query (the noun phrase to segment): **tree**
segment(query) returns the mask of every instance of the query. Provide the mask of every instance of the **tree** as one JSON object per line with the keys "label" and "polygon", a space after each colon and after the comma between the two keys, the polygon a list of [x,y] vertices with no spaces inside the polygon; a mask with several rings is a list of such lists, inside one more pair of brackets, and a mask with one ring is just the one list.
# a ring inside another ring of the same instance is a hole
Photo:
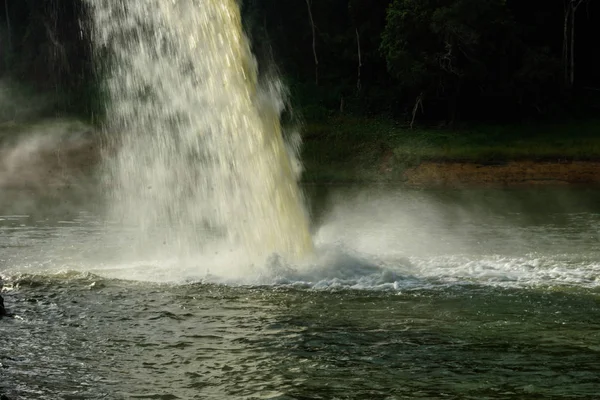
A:
{"label": "tree", "polygon": [[413,116],[428,102],[437,101],[446,105],[446,119],[451,123],[456,117],[464,87],[478,87],[480,91],[492,91],[498,89],[498,78],[504,80],[503,85],[509,79],[502,71],[505,63],[503,59],[515,42],[513,21],[503,0],[394,0],[388,9],[387,24],[382,36],[381,50],[386,59],[389,73],[396,78],[401,90],[414,99]]}
{"label": "tree", "polygon": [[7,30],[7,39],[9,51],[12,51],[12,46],[13,48],[12,41],[12,36],[10,18],[8,3],[8,0],[4,1],[5,14]]}
{"label": "tree", "polygon": [[98,89],[93,79],[94,69],[91,53],[91,39],[89,30],[85,29],[89,11],[87,3],[79,0],[52,1],[48,0],[5,0],[0,15],[1,24],[7,29],[5,48],[9,46],[9,55],[1,72],[9,79],[41,92],[52,93],[57,110],[86,114],[90,112],[98,98]]}
{"label": "tree", "polygon": [[576,14],[580,6],[587,2],[587,0],[565,0],[565,8],[563,28],[563,60],[565,80],[565,84],[568,89],[573,87],[575,80],[575,58]]}
{"label": "tree", "polygon": [[312,34],[312,48],[315,66],[315,85],[319,87],[319,63],[316,48],[316,28],[313,16],[311,0],[306,0],[306,2]]}

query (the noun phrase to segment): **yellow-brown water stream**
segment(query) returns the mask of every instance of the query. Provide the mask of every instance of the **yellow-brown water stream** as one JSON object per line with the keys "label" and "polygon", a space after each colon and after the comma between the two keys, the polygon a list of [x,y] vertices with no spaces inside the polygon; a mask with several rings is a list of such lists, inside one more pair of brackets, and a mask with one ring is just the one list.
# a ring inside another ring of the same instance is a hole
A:
{"label": "yellow-brown water stream", "polygon": [[283,138],[279,115],[283,108],[281,84],[274,80],[259,83],[256,63],[243,30],[238,3],[233,0],[147,0],[138,2],[119,0],[88,0],[93,12],[97,52],[103,60],[109,60],[105,73],[108,92],[108,112],[107,131],[121,133],[119,154],[107,163],[108,176],[114,191],[112,210],[116,218],[141,230],[138,234],[142,239],[159,233],[169,242],[176,242],[180,251],[195,251],[205,239],[206,231],[217,232],[232,247],[243,248],[253,262],[275,253],[295,261],[313,252],[301,190],[297,186],[298,170],[297,149]]}

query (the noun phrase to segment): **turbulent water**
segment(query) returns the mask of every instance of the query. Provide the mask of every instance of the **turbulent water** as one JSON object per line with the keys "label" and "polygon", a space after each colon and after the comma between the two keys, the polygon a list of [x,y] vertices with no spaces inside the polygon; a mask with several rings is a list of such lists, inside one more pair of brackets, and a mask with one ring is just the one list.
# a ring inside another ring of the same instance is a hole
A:
{"label": "turbulent water", "polygon": [[88,0],[94,13],[96,53],[111,61],[105,70],[110,101],[106,131],[115,137],[116,153],[105,160],[110,195],[82,197],[64,192],[51,197],[24,190],[0,191],[0,276],[4,282],[2,293],[11,316],[0,319],[0,395],[20,399],[598,399],[600,383],[600,191],[589,189],[418,191],[367,188],[311,189],[313,229],[310,235],[296,176],[295,149],[284,141],[279,122],[281,95],[277,83],[259,84],[255,63],[242,31],[238,6],[234,0]]}
{"label": "turbulent water", "polygon": [[[0,391],[14,399],[234,398],[265,399],[597,399],[600,386],[600,190],[551,189],[420,192],[368,189],[339,189],[314,205],[316,257],[309,263],[291,264],[273,263],[267,268],[248,269],[239,257],[212,253],[189,260],[122,260],[119,255],[136,239],[130,231],[87,208],[73,208],[70,213],[0,216],[0,275],[5,278],[4,301],[16,317],[0,319]],[[321,198],[317,189],[310,198]]]}
{"label": "turbulent water", "polygon": [[109,95],[107,129],[119,149],[116,157],[107,159],[108,178],[114,194],[112,203],[113,219],[138,229],[138,253],[144,254],[159,249],[164,241],[175,246],[178,254],[196,254],[216,245],[207,238],[219,236],[228,248],[243,249],[249,264],[262,261],[274,253],[291,260],[296,260],[311,253],[312,245],[301,194],[296,183],[299,171],[294,143],[284,141],[279,120],[282,109],[282,88],[276,80],[258,82],[257,67],[242,28],[237,0],[192,0],[164,1],[89,0],[95,25],[95,42],[98,58],[106,63],[105,73]]}

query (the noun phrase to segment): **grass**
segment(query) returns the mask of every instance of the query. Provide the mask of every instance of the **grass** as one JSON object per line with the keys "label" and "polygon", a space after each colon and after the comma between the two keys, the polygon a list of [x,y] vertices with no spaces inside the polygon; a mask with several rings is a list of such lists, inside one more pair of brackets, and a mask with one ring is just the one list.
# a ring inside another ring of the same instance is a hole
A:
{"label": "grass", "polygon": [[304,180],[311,182],[335,181],[339,182],[385,180],[394,180],[407,168],[427,161],[446,162],[466,162],[482,164],[490,164],[525,160],[553,162],[600,160],[600,120],[571,121],[551,124],[478,125],[456,128],[418,128],[411,130],[391,120],[353,118],[345,117],[332,119],[319,123],[308,123],[303,130],[304,143],[302,156],[305,166]]}
{"label": "grass", "polygon": [[[392,120],[343,117],[337,117],[322,122],[306,124],[302,130],[304,140],[302,158],[305,168],[303,180],[307,182],[398,182],[406,169],[427,161],[444,162],[465,162],[481,164],[497,164],[513,161],[525,160],[558,162],[600,160],[600,120],[570,121],[552,124],[490,125],[474,125],[457,128],[422,127],[412,130]],[[48,124],[46,120],[33,124],[22,119],[0,119],[0,145],[10,144],[22,134],[32,131],[45,134],[75,131],[84,129],[74,125]]]}

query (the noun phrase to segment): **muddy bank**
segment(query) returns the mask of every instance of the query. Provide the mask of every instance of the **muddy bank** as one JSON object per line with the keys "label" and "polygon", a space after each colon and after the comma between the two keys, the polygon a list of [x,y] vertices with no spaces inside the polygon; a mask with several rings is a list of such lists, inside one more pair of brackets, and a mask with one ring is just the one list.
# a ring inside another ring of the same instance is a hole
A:
{"label": "muddy bank", "polygon": [[454,187],[477,186],[496,186],[578,184],[600,184],[600,161],[577,162],[551,162],[516,161],[499,164],[487,165],[474,163],[452,162],[425,162],[415,167],[409,168],[403,172],[403,180],[407,185],[423,187],[435,186]]}

